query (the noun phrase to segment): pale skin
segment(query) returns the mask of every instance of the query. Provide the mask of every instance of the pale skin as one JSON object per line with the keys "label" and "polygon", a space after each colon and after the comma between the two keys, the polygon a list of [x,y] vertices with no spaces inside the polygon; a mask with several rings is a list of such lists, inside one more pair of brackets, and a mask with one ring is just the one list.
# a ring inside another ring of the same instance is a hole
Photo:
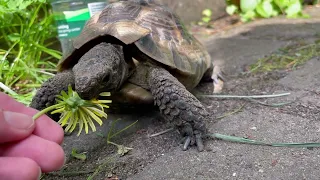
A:
{"label": "pale skin", "polygon": [[39,111],[26,106],[16,101],[4,93],[0,92],[0,179],[13,180],[18,180],[22,179],[27,180],[34,180],[39,178],[42,172],[48,172],[58,170],[63,166],[65,159],[64,151],[60,145],[63,140],[63,129],[54,121],[47,116],[43,115],[35,121],[31,117]]}

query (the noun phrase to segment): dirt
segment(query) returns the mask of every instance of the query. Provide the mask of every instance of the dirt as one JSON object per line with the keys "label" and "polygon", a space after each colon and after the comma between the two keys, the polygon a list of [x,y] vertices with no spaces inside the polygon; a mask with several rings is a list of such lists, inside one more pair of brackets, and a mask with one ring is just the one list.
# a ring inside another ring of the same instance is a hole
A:
{"label": "dirt", "polygon": [[[200,38],[206,45],[213,59],[222,60],[227,75],[223,94],[241,95],[274,94],[286,92],[291,92],[290,96],[275,98],[263,99],[259,100],[268,104],[284,102],[293,102],[285,106],[273,107],[237,99],[199,98],[212,115],[212,119],[207,123],[210,131],[273,142],[319,142],[319,106],[320,82],[319,78],[320,57],[314,57],[305,64],[293,70],[280,70],[255,74],[245,74],[247,66],[257,61],[258,57],[262,57],[306,37],[310,40],[316,40],[320,27],[319,19],[299,20],[287,20],[279,19],[265,20],[255,23],[233,28],[229,25],[236,24],[231,16],[223,22],[229,27],[205,38]],[[67,163],[61,171],[45,175],[43,179],[50,180],[78,180],[87,179],[102,164],[106,165],[99,169],[93,179],[101,180],[112,179],[265,179],[317,179],[320,172],[318,165],[320,162],[318,148],[309,149],[279,148],[256,146],[226,142],[214,139],[206,141],[206,150],[202,153],[197,152],[195,147],[182,152],[179,145],[179,135],[175,130],[155,137],[149,137],[149,135],[168,129],[170,125],[163,120],[155,109],[150,108],[140,112],[126,115],[132,119],[138,119],[146,123],[132,132],[113,141],[135,149],[123,156],[119,156],[115,147],[106,143],[105,139],[95,134],[90,134],[91,140],[86,140],[82,137],[78,138],[66,137],[64,147],[69,154]],[[212,94],[212,83],[202,83],[192,92],[197,95],[206,94]],[[78,151],[86,153],[87,159],[83,161],[70,157],[70,148],[75,147],[79,142]],[[240,111],[231,115],[225,115],[236,110],[243,106]],[[298,28],[304,27],[304,35]]]}

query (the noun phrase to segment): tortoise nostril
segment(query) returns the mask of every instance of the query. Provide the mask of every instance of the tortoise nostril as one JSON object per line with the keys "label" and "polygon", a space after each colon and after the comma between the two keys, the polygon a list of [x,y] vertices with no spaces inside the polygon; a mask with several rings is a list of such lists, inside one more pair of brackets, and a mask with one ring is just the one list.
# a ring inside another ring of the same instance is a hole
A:
{"label": "tortoise nostril", "polygon": [[108,82],[110,79],[110,74],[108,73],[103,77],[102,82]]}

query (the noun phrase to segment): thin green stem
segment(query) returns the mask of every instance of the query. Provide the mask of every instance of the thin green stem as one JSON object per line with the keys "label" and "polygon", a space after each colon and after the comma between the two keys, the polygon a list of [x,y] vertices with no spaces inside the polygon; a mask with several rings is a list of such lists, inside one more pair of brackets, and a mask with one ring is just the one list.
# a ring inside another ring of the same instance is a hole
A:
{"label": "thin green stem", "polygon": [[231,115],[237,113],[241,111],[245,105],[244,103],[243,105],[242,105],[237,109],[233,111],[218,117],[215,119],[223,119],[223,118]]}
{"label": "thin green stem", "polygon": [[282,93],[282,94],[266,95],[258,95],[244,96],[228,95],[199,95],[199,97],[205,97],[220,98],[240,98],[238,99],[245,98],[250,98],[254,99],[255,97],[255,99],[260,98],[273,98],[277,97],[286,96],[290,95],[290,93]]}
{"label": "thin green stem", "polygon": [[126,130],[131,127],[138,122],[138,120],[133,123],[127,126],[114,134],[113,134],[109,137],[107,138],[110,139],[116,136]]}
{"label": "thin green stem", "polygon": [[277,147],[294,147],[307,148],[316,147],[320,147],[320,143],[312,143],[314,142],[308,143],[310,142],[304,143],[268,143],[261,141],[245,138],[241,137],[233,136],[231,136],[217,133],[214,133],[210,134],[206,134],[206,136],[223,140],[228,141],[234,142],[251,144],[258,145],[270,146]]}
{"label": "thin green stem", "polygon": [[48,107],[42,110],[33,116],[33,120],[35,120],[41,116],[42,115],[48,112],[53,110],[54,109],[58,107],[67,104],[65,102],[61,102],[61,103],[56,104]]}
{"label": "thin green stem", "polygon": [[4,90],[4,91],[9,93],[9,94],[14,96],[18,95],[15,91],[11,90],[11,89],[1,82],[0,83],[0,88]]}

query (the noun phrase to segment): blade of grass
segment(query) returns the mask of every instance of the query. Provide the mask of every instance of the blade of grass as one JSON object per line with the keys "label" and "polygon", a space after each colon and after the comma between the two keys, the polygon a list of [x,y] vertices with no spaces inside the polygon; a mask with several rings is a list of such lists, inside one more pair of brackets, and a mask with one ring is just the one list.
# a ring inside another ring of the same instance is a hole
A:
{"label": "blade of grass", "polygon": [[281,93],[281,94],[265,95],[255,95],[245,96],[229,95],[199,95],[199,97],[205,97],[220,98],[239,98],[237,99],[246,98],[256,99],[261,98],[272,98],[286,96],[290,95],[290,93]]}
{"label": "blade of grass", "polygon": [[268,143],[261,141],[251,139],[243,138],[244,137],[231,136],[217,133],[214,133],[210,134],[206,134],[206,136],[223,140],[228,141],[240,143],[252,144],[256,145],[260,145],[278,147],[294,147],[307,148],[316,147],[320,147],[320,143]]}

